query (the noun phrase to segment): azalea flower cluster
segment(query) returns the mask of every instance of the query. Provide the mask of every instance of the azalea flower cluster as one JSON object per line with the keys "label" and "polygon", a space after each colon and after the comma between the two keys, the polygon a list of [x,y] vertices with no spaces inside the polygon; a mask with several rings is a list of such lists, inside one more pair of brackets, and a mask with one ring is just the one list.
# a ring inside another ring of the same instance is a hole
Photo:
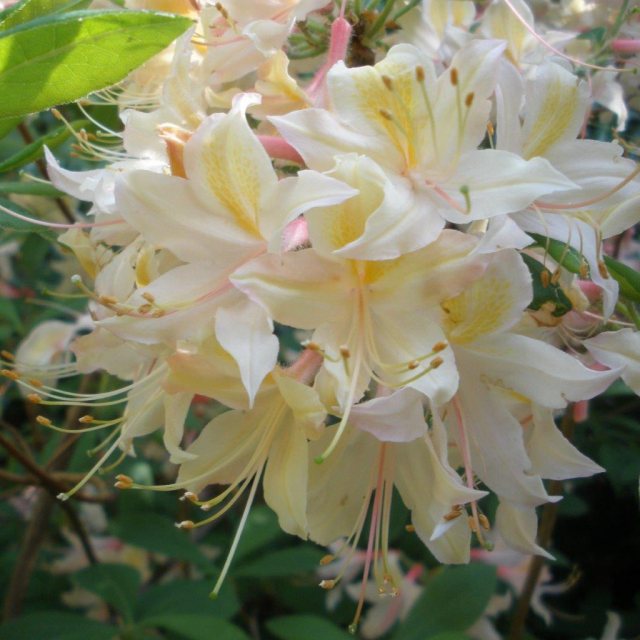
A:
{"label": "azalea flower cluster", "polygon": [[[90,333],[76,337],[88,324],[44,326],[21,347],[10,373],[39,405],[66,403],[90,408],[80,420],[86,430],[105,430],[105,453],[82,482],[61,498],[72,496],[118,449],[132,455],[137,439],[158,430],[178,472],[175,483],[154,490],[182,490],[195,515],[179,525],[187,530],[218,518],[245,496],[247,504],[219,584],[225,575],[259,485],[284,531],[326,546],[342,539],[329,558],[345,561],[320,585],[330,589],[340,580],[363,537],[361,611],[371,573],[382,593],[397,594],[400,585],[388,553],[388,530],[394,489],[411,512],[412,528],[439,561],[467,563],[473,539],[488,547],[488,528],[519,552],[548,554],[536,544],[536,507],[560,497],[548,495],[543,480],[582,477],[603,471],[564,438],[554,421],[557,412],[601,393],[619,376],[640,392],[640,335],[616,310],[619,284],[607,268],[602,244],[640,220],[640,172],[619,143],[585,139],[586,125],[594,100],[587,77],[599,65],[573,66],[575,33],[544,32],[523,0],[494,0],[479,13],[473,2],[437,0],[334,5],[326,0],[223,1],[212,4],[175,0],[152,5],[192,16],[195,28],[101,99],[119,104],[124,131],[78,137],[80,153],[107,162],[92,171],[69,171],[47,153],[51,182],[66,193],[91,203],[90,221],[71,226],[59,239],[75,253],[85,273],[72,279],[90,299]],[[101,369],[128,382],[117,390],[89,396],[56,389],[54,378]],[[195,400],[205,397],[226,407],[191,442],[185,441],[185,420]],[[118,419],[98,420],[91,409],[120,404],[125,408]],[[500,500],[492,523],[482,506],[488,491]],[[50,366],[52,353],[70,348],[76,359]],[[115,485],[123,489],[144,488],[120,474]],[[285,334],[298,336],[295,350],[278,339]],[[600,72],[614,84],[617,68]],[[41,424],[55,427],[43,413]],[[209,485],[227,486],[213,494]]]}

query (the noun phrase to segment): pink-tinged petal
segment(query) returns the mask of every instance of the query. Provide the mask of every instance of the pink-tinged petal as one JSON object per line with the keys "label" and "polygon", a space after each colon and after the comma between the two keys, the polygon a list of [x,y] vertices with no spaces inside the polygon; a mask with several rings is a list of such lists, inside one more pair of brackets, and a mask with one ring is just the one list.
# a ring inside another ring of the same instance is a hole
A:
{"label": "pink-tinged petal", "polygon": [[275,250],[279,250],[281,242],[281,236],[285,226],[303,213],[314,207],[323,207],[337,204],[356,195],[359,191],[337,179],[319,173],[315,171],[303,170],[295,177],[286,178],[280,181],[270,190],[266,192],[259,219],[259,226],[262,237],[271,242],[271,247]]}
{"label": "pink-tinged petal", "polygon": [[613,332],[604,332],[585,341],[584,344],[591,354],[601,363],[611,368],[621,370],[621,376],[623,380],[636,394],[640,395],[640,333],[627,328]]}
{"label": "pink-tinged petal", "polygon": [[506,408],[499,394],[489,389],[478,379],[473,378],[476,371],[479,375],[482,369],[474,369],[474,363],[466,358],[458,357],[460,367],[464,372],[457,397],[462,425],[457,424],[458,417],[452,417],[452,431],[460,451],[464,451],[465,441],[471,454],[471,462],[474,473],[501,498],[523,505],[537,506],[549,500],[540,476],[533,474],[531,463],[526,452],[521,425]]}
{"label": "pink-tinged petal", "polygon": [[238,257],[238,252],[253,250],[259,241],[229,220],[202,207],[193,194],[190,182],[181,178],[143,171],[135,171],[123,175],[116,182],[116,198],[121,215],[151,243],[169,250],[185,262],[201,262],[217,264],[227,264]]}
{"label": "pink-tinged petal", "polygon": [[246,108],[260,100],[258,94],[238,94],[234,99],[232,110],[226,115],[215,114],[206,119],[186,144],[184,151],[184,163],[190,186],[202,208],[211,209],[241,231],[251,236],[260,237],[258,218],[264,193],[275,186],[277,179],[270,160],[264,148],[247,123],[245,115]]}
{"label": "pink-tinged petal", "polygon": [[427,433],[428,427],[424,417],[423,396],[419,393],[411,389],[403,389],[389,396],[376,398],[355,406],[350,414],[349,420],[350,424],[359,429],[369,433],[382,442],[410,442],[422,437]]}
{"label": "pink-tinged petal", "polygon": [[[516,212],[525,208],[538,198],[547,194],[575,188],[575,184],[557,170],[544,158],[535,158],[528,161],[513,153],[489,149],[470,151],[462,157],[453,176],[442,184],[442,188],[457,205],[459,210],[450,208],[442,213],[448,220],[458,223],[487,218],[502,214]],[[468,201],[464,196],[463,191],[468,192]],[[468,213],[462,212],[468,209]]]}
{"label": "pink-tinged petal", "polygon": [[577,477],[588,477],[605,470],[580,452],[562,434],[555,423],[552,410],[544,409],[534,405],[532,409],[533,415],[533,422],[525,432],[525,438],[527,451],[533,466],[533,470],[542,477],[557,480],[564,480]]}
{"label": "pink-tinged petal", "polygon": [[189,392],[183,392],[174,394],[166,394],[164,397],[165,420],[164,425],[163,442],[167,450],[170,454],[170,462],[177,464],[193,459],[196,457],[193,453],[189,453],[181,449],[180,444],[182,440],[186,418],[193,398],[193,394]]}
{"label": "pink-tinged petal", "polygon": [[278,322],[301,329],[312,329],[324,323],[336,321],[348,316],[352,307],[350,290],[349,271],[343,264],[319,257],[311,248],[278,256],[270,254],[257,258],[234,272],[231,279],[235,286],[264,307],[272,318]]}
{"label": "pink-tinged petal", "polygon": [[[483,383],[489,388],[493,387],[518,394],[549,408],[564,408],[568,402],[592,398],[605,390],[620,374],[619,370],[603,372],[589,369],[572,356],[549,344],[523,335],[502,334],[493,336],[487,336],[471,345],[466,345],[464,351],[465,369],[482,376]],[[462,349],[457,349],[457,358],[461,359]]]}
{"label": "pink-tinged petal", "polygon": [[236,361],[239,367],[240,375],[247,392],[251,406],[264,378],[276,365],[279,346],[278,338],[273,335],[273,325],[263,308],[244,297],[232,305],[220,307],[216,312],[215,325],[216,336],[221,345]]}
{"label": "pink-tinged petal", "polygon": [[501,500],[496,513],[496,527],[503,539],[510,547],[528,555],[533,554],[539,555],[550,560],[556,559],[536,543],[536,538],[538,525],[536,513],[534,507],[521,507]]}

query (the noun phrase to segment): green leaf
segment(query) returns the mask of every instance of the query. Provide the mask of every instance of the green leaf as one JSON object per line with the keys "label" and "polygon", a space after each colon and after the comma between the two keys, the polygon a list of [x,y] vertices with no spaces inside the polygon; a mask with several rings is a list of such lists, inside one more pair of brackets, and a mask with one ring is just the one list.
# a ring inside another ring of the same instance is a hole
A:
{"label": "green leaf", "polygon": [[293,548],[280,550],[267,554],[253,561],[240,566],[233,571],[233,575],[240,577],[262,578],[295,575],[316,570],[324,554],[321,550],[308,546],[299,546]]}
{"label": "green leaf", "polygon": [[14,304],[10,299],[1,296],[0,301],[0,318],[3,322],[9,322],[15,331],[20,331],[21,327],[21,321]]}
{"label": "green leaf", "polygon": [[144,619],[168,613],[197,614],[205,614],[212,615],[222,618],[231,618],[240,610],[240,604],[231,583],[226,584],[214,601],[208,597],[212,587],[211,581],[205,580],[175,580],[164,584],[150,587],[139,597],[138,606],[139,618]]}
{"label": "green leaf", "polygon": [[534,310],[538,310],[544,305],[550,307],[551,314],[555,317],[560,317],[572,310],[572,303],[559,285],[553,282],[553,276],[550,270],[546,268],[543,264],[536,259],[524,253],[520,253],[522,258],[529,269],[532,277],[533,291],[534,297],[528,308]]}
{"label": "green leaf", "polygon": [[50,183],[38,182],[22,182],[10,181],[8,182],[0,182],[0,194],[20,194],[36,196],[51,197],[60,197],[66,195],[57,189]]}
{"label": "green leaf", "polygon": [[22,121],[22,116],[19,117],[0,119],[0,139],[4,138],[7,135]]}
{"label": "green leaf", "polygon": [[114,523],[112,527],[114,535],[132,545],[140,547],[148,551],[164,555],[170,558],[194,563],[206,569],[211,569],[211,563],[202,553],[198,547],[190,538],[188,532],[177,529],[172,521],[167,517],[152,513],[133,513]]}
{"label": "green leaf", "polygon": [[57,14],[86,8],[90,4],[91,0],[24,0],[14,6],[12,11],[5,16],[0,16],[0,29],[7,30],[29,21],[48,15]]}
{"label": "green leaf", "polygon": [[88,567],[74,574],[71,579],[77,586],[85,589],[97,595],[120,612],[127,621],[133,621],[135,605],[137,599],[137,594],[140,584],[140,575],[133,567],[123,564],[108,564],[104,563]]}
{"label": "green leaf", "polygon": [[320,640],[352,640],[354,636],[341,629],[323,618],[311,615],[292,615],[279,617],[267,621],[266,625],[268,630],[280,640]]}
{"label": "green leaf", "polygon": [[279,526],[277,518],[274,512],[264,505],[258,505],[253,507],[249,515],[243,531],[235,556],[236,562],[251,555],[270,544],[282,536],[282,532]]}
{"label": "green leaf", "polygon": [[563,242],[537,234],[529,233],[529,235],[536,241],[534,246],[538,246],[545,250],[557,263],[572,273],[576,274],[585,280],[589,275],[589,267],[588,263],[584,257],[578,250]]}
{"label": "green leaf", "polygon": [[137,11],[82,11],[47,17],[33,21],[12,29],[0,37],[0,95],[4,96],[0,104],[0,118],[27,114],[59,104],[79,99],[90,93],[121,81],[127,74],[167,46],[193,23],[187,18],[166,14]]}
{"label": "green leaf", "polygon": [[[58,147],[70,137],[71,131],[65,124],[54,131],[43,136],[22,148],[20,151],[4,161],[0,162],[0,172],[14,171],[41,158],[44,154],[44,146],[54,149]],[[79,131],[91,124],[88,120],[83,119],[69,123],[71,128],[75,131]]]}
{"label": "green leaf", "polygon": [[[49,240],[53,240],[57,237],[49,228],[14,217],[4,211],[0,210],[0,229],[4,229],[15,232],[22,233],[35,233]],[[0,197],[0,205],[28,218],[35,218],[29,211],[11,201],[4,198]]]}
{"label": "green leaf", "polygon": [[494,592],[497,580],[495,567],[479,564],[454,567],[447,567],[430,580],[404,622],[393,637],[393,640],[424,640],[445,632],[463,632],[468,628],[481,616]]}
{"label": "green leaf", "polygon": [[42,638],[50,640],[113,640],[118,631],[115,627],[104,623],[91,620],[82,615],[68,612],[52,611],[42,611],[23,615],[17,619],[8,622],[0,626],[0,639],[5,640],[22,640]]}
{"label": "green leaf", "polygon": [[223,619],[212,616],[193,614],[175,614],[159,615],[145,620],[140,624],[147,628],[157,627],[171,631],[188,640],[244,640],[249,640],[249,636],[236,626]]}
{"label": "green leaf", "polygon": [[618,283],[620,287],[620,294],[632,302],[640,302],[640,275],[636,270],[608,256],[604,256],[604,261],[609,273]]}

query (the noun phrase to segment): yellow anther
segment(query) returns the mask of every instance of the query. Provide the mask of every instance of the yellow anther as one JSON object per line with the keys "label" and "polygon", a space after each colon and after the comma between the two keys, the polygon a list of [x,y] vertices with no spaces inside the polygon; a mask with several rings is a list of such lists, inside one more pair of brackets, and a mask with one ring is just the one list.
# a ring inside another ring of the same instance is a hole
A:
{"label": "yellow anther", "polygon": [[444,362],[443,358],[439,357],[437,357],[430,361],[430,368],[435,369],[441,366]]}
{"label": "yellow anther", "polygon": [[479,514],[478,517],[479,521],[481,525],[485,530],[489,530],[490,528],[490,523],[487,517],[483,514]]}
{"label": "yellow anther", "polygon": [[133,479],[125,474],[118,474],[116,477],[116,481],[114,485],[116,489],[130,489],[133,484]]}
{"label": "yellow anther", "polygon": [[328,564],[334,561],[335,560],[335,556],[331,554],[326,554],[328,555],[323,556],[320,561],[319,564],[323,566]]}
{"label": "yellow anther", "polygon": [[602,260],[598,260],[598,270],[602,278],[607,279],[611,278],[607,268],[605,264]]}
{"label": "yellow anther", "polygon": [[415,70],[416,80],[419,82],[424,82],[425,78],[425,72],[423,67],[421,66],[417,66]]}
{"label": "yellow anther", "polygon": [[157,309],[159,310],[154,311],[152,315],[152,317],[157,318],[164,316],[166,312],[162,309]]}
{"label": "yellow anther", "polygon": [[190,491],[186,491],[179,499],[183,501],[187,500],[193,503],[197,502],[198,500],[198,496],[194,493]]}
{"label": "yellow anther", "polygon": [[60,120],[64,120],[64,119],[61,113],[58,109],[54,108],[51,108],[50,111],[53,116],[57,119]]}
{"label": "yellow anther", "polygon": [[474,94],[475,93],[471,92],[465,97],[465,107],[470,108],[473,103],[474,98]]}
{"label": "yellow anther", "polygon": [[152,306],[151,304],[147,303],[138,307],[137,311],[142,314],[145,314],[151,311],[153,307]]}
{"label": "yellow anther", "polygon": [[336,580],[331,579],[327,580],[326,578],[319,583],[319,585],[322,589],[329,590],[334,588],[336,584]]}
{"label": "yellow anther", "polygon": [[550,285],[551,281],[551,279],[550,272],[545,270],[541,272],[540,277],[541,282],[543,287],[546,288]]}
{"label": "yellow anther", "polygon": [[31,393],[27,395],[27,400],[32,403],[35,404],[39,404],[42,402],[42,398],[37,394],[35,393]]}
{"label": "yellow anther", "polygon": [[44,426],[51,426],[52,422],[52,421],[44,416],[40,415],[36,416],[36,422],[41,425]]}
{"label": "yellow anther", "polygon": [[81,416],[78,420],[79,422],[83,424],[89,424],[94,422],[94,417],[90,415],[87,415],[89,414]]}
{"label": "yellow anther", "polygon": [[195,523],[193,521],[189,520],[185,520],[178,523],[176,523],[176,527],[180,529],[189,530],[193,529],[195,527]]}
{"label": "yellow anther", "polygon": [[1,371],[0,369],[0,375],[1,375],[12,380],[16,381],[20,379],[20,377],[18,373],[14,371],[6,369],[2,369]]}
{"label": "yellow anther", "polygon": [[450,79],[451,83],[454,87],[458,85],[458,74],[457,70],[454,66],[450,71]]}
{"label": "yellow anther", "polygon": [[472,516],[468,516],[468,523],[469,527],[473,533],[478,533],[478,527],[476,519]]}
{"label": "yellow anther", "polygon": [[146,292],[142,294],[142,297],[150,303],[154,303],[155,302],[155,298],[154,297],[151,293],[147,292]]}
{"label": "yellow anther", "polygon": [[488,121],[486,127],[487,131],[490,136],[493,137],[495,133],[495,130],[492,122]]}
{"label": "yellow anther", "polygon": [[444,350],[448,347],[448,343],[444,341],[441,341],[436,343],[433,347],[433,353],[438,353]]}
{"label": "yellow anther", "polygon": [[3,351],[0,351],[0,356],[5,359],[8,360],[13,361],[15,360],[15,356],[10,352],[5,350],[1,350]]}
{"label": "yellow anther", "polygon": [[388,76],[386,75],[382,75],[381,78],[383,83],[388,90],[391,91],[393,90],[393,83],[392,79]]}
{"label": "yellow anther", "polygon": [[415,533],[415,526],[412,524],[408,524],[406,525],[405,526],[405,531],[409,533]]}
{"label": "yellow anther", "polygon": [[108,306],[110,306],[118,304],[118,299],[113,296],[104,295],[100,295],[97,300],[102,304]]}
{"label": "yellow anther", "polygon": [[44,386],[43,382],[39,380],[34,378],[27,379],[29,384],[35,387],[40,388]]}
{"label": "yellow anther", "polygon": [[561,273],[559,269],[553,273],[553,274],[550,279],[550,281],[553,285],[557,285],[560,279],[561,275]]}
{"label": "yellow anther", "polygon": [[448,522],[458,518],[462,513],[461,511],[452,510],[452,511],[448,513],[443,516],[443,519]]}

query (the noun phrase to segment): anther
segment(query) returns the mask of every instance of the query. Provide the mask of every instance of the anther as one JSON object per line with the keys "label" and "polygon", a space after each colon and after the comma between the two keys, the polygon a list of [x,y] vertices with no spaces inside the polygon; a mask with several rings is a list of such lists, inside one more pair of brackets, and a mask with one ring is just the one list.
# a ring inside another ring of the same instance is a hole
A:
{"label": "anther", "polygon": [[540,273],[540,279],[543,287],[546,288],[550,285],[551,279],[550,272],[546,270]]}
{"label": "anther", "polygon": [[469,527],[473,533],[478,533],[478,528],[476,520],[473,516],[469,516],[468,519],[468,523]]}
{"label": "anther", "polygon": [[454,509],[452,511],[448,513],[443,516],[443,519],[448,522],[453,520],[456,519],[461,516],[462,512]]}
{"label": "anther", "polygon": [[5,350],[1,350],[3,351],[0,351],[0,356],[5,359],[8,360],[13,361],[15,360],[15,356],[10,352]]}
{"label": "anther", "polygon": [[183,501],[187,500],[193,503],[197,502],[198,500],[198,496],[194,493],[190,491],[186,491],[178,500]]}
{"label": "anther", "polygon": [[336,584],[336,580],[330,579],[329,580],[325,579],[318,584],[321,588],[326,590],[330,590],[334,588]]}
{"label": "anther", "polygon": [[408,362],[407,368],[410,370],[413,370],[417,368],[419,365],[419,361],[415,360]]}
{"label": "anther", "polygon": [[118,299],[113,296],[104,295],[100,295],[97,300],[102,304],[108,306],[110,306],[118,304]]}
{"label": "anther", "polygon": [[435,369],[441,366],[444,362],[443,358],[439,357],[437,357],[430,361],[430,368]]}
{"label": "anther", "polygon": [[424,82],[425,78],[425,71],[423,67],[418,65],[415,69],[416,80],[419,82]]}
{"label": "anther", "polygon": [[152,317],[157,318],[164,316],[166,312],[162,309],[157,309],[159,310],[154,311],[152,315]]}
{"label": "anther", "polygon": [[193,529],[195,527],[195,523],[193,521],[189,520],[185,520],[175,524],[176,527],[180,529],[189,530]]}
{"label": "anther", "polygon": [[404,526],[406,532],[411,533],[415,533],[415,526],[411,524],[408,524]]}
{"label": "anther", "polygon": [[94,422],[94,417],[90,415],[87,415],[89,414],[81,416],[78,420],[79,422],[83,424],[89,424]]}
{"label": "anther", "polygon": [[481,525],[485,530],[489,530],[490,528],[490,523],[487,517],[483,514],[479,514],[478,517],[479,521]]}
{"label": "anther", "polygon": [[392,91],[393,89],[393,84],[392,80],[389,76],[385,75],[382,75],[381,78],[383,83],[387,89],[387,90]]}
{"label": "anther", "polygon": [[20,377],[18,373],[14,371],[6,369],[2,369],[1,371],[0,369],[0,375],[1,375],[12,380],[16,381],[20,379]]}
{"label": "anther", "polygon": [[32,386],[39,388],[40,388],[44,386],[43,382],[37,379],[33,378],[28,378],[28,383]]}
{"label": "anther", "polygon": [[147,292],[146,292],[142,294],[142,297],[150,303],[154,303],[155,302],[155,298],[154,297],[151,293]]}
{"label": "anther", "polygon": [[35,393],[31,393],[27,395],[27,400],[32,403],[35,404],[39,404],[42,402],[42,398],[37,394]]}
{"label": "anther", "polygon": [[450,72],[450,79],[451,83],[454,87],[458,85],[458,75],[457,68],[453,67]]}
{"label": "anther", "polygon": [[468,108],[470,108],[473,102],[474,98],[474,94],[475,93],[471,92],[466,96],[465,101],[465,106]]}
{"label": "anther", "polygon": [[140,314],[145,314],[151,311],[153,307],[152,306],[151,304],[147,303],[139,306],[137,310]]}
{"label": "anther", "polygon": [[125,474],[118,474],[116,477],[116,481],[114,485],[116,489],[130,489],[133,485],[133,479]]}
{"label": "anther", "polygon": [[385,119],[389,121],[393,121],[393,117],[391,113],[388,110],[384,109],[379,109],[379,114]]}
{"label": "anther", "polygon": [[444,341],[441,341],[436,343],[433,347],[433,353],[438,353],[444,350],[448,347],[448,343]]}
{"label": "anther", "polygon": [[349,348],[345,345],[343,345],[339,347],[339,351],[342,358],[347,359],[351,356]]}
{"label": "anther", "polygon": [[44,426],[51,426],[52,422],[52,421],[44,416],[40,415],[36,416],[36,422],[41,425]]}
{"label": "anther", "polygon": [[327,554],[320,559],[319,564],[323,566],[329,564],[335,560],[335,556],[331,554]]}
{"label": "anther", "polygon": [[492,122],[488,121],[486,127],[487,131],[490,136],[493,137],[495,133],[495,130]]}
{"label": "anther", "polygon": [[605,264],[602,260],[598,260],[598,270],[602,278],[607,279],[611,278],[607,268]]}
{"label": "anther", "polygon": [[551,277],[550,281],[553,285],[557,285],[560,279],[561,275],[561,273],[559,269],[555,271]]}

